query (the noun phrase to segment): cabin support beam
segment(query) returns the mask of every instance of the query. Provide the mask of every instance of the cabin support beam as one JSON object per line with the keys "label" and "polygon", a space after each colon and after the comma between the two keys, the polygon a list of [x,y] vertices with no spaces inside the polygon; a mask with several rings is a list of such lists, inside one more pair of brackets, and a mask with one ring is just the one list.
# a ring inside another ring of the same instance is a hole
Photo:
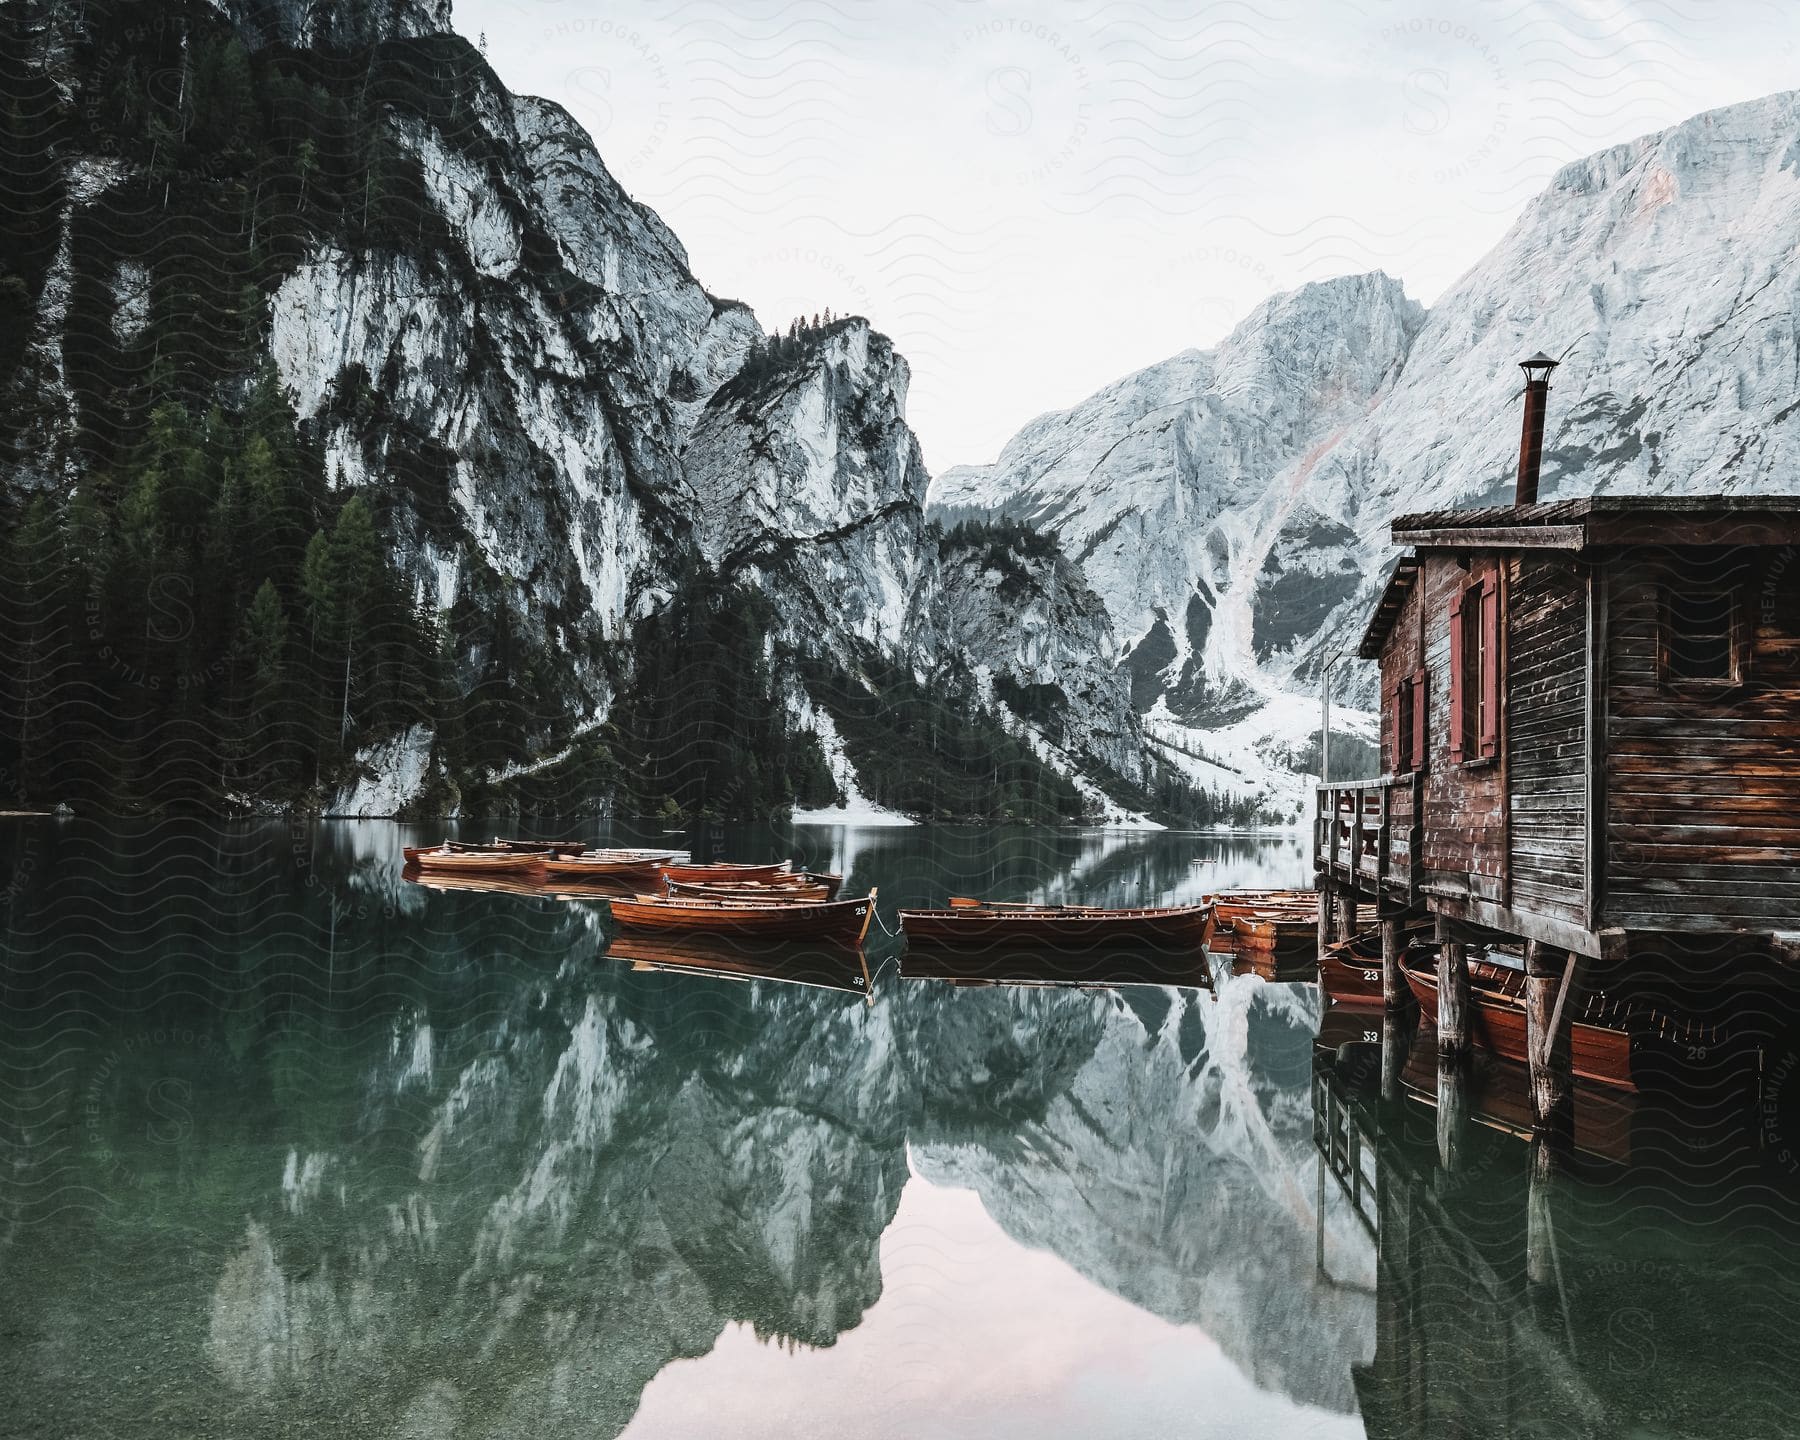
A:
{"label": "cabin support beam", "polygon": [[1448,1059],[1462,1059],[1469,1050],[1471,1005],[1467,947],[1462,940],[1453,936],[1449,928],[1440,924],[1438,936],[1438,1003],[1437,1034],[1440,1055]]}
{"label": "cabin support beam", "polygon": [[1565,1129],[1572,1092],[1569,1055],[1568,995],[1578,964],[1566,953],[1539,941],[1528,941],[1525,945],[1527,1052],[1534,1127],[1546,1132]]}
{"label": "cabin support beam", "polygon": [[1398,916],[1386,916],[1380,922],[1382,953],[1382,987],[1384,1010],[1390,1014],[1398,1013],[1410,1000],[1410,992],[1401,969],[1400,960],[1403,947],[1401,921]]}

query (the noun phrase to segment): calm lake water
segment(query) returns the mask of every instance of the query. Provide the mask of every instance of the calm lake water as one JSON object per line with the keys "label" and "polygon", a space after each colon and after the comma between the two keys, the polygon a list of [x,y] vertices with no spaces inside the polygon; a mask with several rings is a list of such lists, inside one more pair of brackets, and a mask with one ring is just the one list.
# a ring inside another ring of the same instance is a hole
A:
{"label": "calm lake water", "polygon": [[[1206,989],[962,988],[898,977],[893,941],[872,935],[870,992],[643,971],[612,957],[603,904],[426,889],[400,880],[400,846],[438,836],[382,823],[108,828],[92,822],[0,821],[5,945],[0,1045],[0,1434],[26,1436],[1117,1436],[1768,1435],[1800,1433],[1792,1350],[1800,1319],[1800,1253],[1790,1215],[1785,1107],[1677,1117],[1611,1097],[1577,1101],[1577,1154],[1552,1172],[1506,1127],[1514,1076],[1478,1071],[1463,1126],[1437,1107],[1427,1050],[1399,1104],[1377,1105],[1356,1062],[1370,1022],[1322,1010],[1316,988],[1230,975]],[[792,828],[723,834],[727,859],[785,853],[880,890],[882,916],[950,893],[1168,904],[1226,884],[1306,884],[1301,841],[1037,831]],[[1364,1182],[1339,1184],[1314,1144],[1323,1125]]]}

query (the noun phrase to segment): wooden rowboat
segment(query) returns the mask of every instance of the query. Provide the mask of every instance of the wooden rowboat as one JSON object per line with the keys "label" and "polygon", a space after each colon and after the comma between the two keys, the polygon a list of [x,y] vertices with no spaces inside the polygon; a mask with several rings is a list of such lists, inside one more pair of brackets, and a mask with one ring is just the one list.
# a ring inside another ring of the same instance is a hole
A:
{"label": "wooden rowboat", "polygon": [[[1524,976],[1505,967],[1479,962],[1470,962],[1470,1041],[1481,1049],[1522,1064],[1528,1061],[1526,1012],[1523,994]],[[1596,1024],[1579,1012],[1569,1023],[1569,1057],[1571,1074],[1581,1079],[1627,1091],[1637,1091],[1633,1062],[1634,1037],[1622,1023]],[[1438,1012],[1438,976],[1422,962],[1433,953],[1423,948],[1403,962],[1402,971],[1426,1021],[1435,1026]],[[1593,996],[1582,1007],[1586,1011],[1602,996]]]}
{"label": "wooden rowboat", "polygon": [[873,917],[876,892],[873,888],[865,898],[816,903],[775,900],[723,900],[647,895],[611,900],[612,918],[624,929],[691,931],[771,938],[810,939],[834,938],[849,944],[861,944]]}
{"label": "wooden rowboat", "polygon": [[1238,891],[1209,896],[1215,923],[1207,939],[1207,947],[1214,955],[1239,956],[1268,966],[1309,966],[1316,959],[1317,893],[1298,891]]}
{"label": "wooden rowboat", "polygon": [[1115,909],[1034,905],[959,903],[943,909],[901,910],[901,928],[909,940],[937,946],[1034,946],[1046,950],[1101,946],[1202,947],[1210,911],[1208,906]]}
{"label": "wooden rowboat", "polygon": [[832,899],[832,892],[826,885],[803,883],[797,875],[793,883],[745,882],[723,882],[715,883],[666,881],[666,887],[670,895],[687,898],[763,900],[784,900],[796,902],[817,903]]}
{"label": "wooden rowboat", "polygon": [[1326,998],[1336,1008],[1379,1011],[1384,1006],[1381,937],[1377,930],[1329,946],[1319,962],[1319,979]]}
{"label": "wooden rowboat", "polygon": [[547,874],[560,880],[604,883],[636,889],[654,886],[660,879],[664,862],[659,859],[628,858],[622,859],[599,856],[580,855],[576,856],[552,856],[542,861]]}
{"label": "wooden rowboat", "polygon": [[768,882],[793,873],[792,862],[785,860],[777,863],[756,863],[750,864],[719,862],[699,864],[674,862],[663,864],[662,869],[667,879],[682,883],[722,883],[754,881]]}
{"label": "wooden rowboat", "polygon": [[445,848],[409,848],[402,850],[406,863],[432,873],[543,876],[545,863],[541,856],[522,854],[462,851]]}

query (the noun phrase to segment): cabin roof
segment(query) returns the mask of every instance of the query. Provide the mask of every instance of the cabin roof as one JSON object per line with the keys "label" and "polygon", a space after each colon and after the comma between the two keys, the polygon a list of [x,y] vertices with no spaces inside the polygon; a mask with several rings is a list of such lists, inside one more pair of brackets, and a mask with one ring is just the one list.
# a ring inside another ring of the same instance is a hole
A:
{"label": "cabin roof", "polygon": [[[1413,547],[1392,570],[1357,650],[1361,659],[1378,659],[1393,624],[1420,572],[1422,551],[1545,549],[1580,552],[1596,547],[1670,543],[1676,532],[1682,544],[1800,545],[1800,495],[1582,496],[1542,503],[1417,512],[1394,519],[1391,536],[1396,544]],[[1679,532],[1670,531],[1672,520],[1679,520]]]}
{"label": "cabin roof", "polygon": [[1415,554],[1409,553],[1401,557],[1390,574],[1358,648],[1359,657],[1366,660],[1379,659],[1386,639],[1420,572],[1420,561]]}
{"label": "cabin roof", "polygon": [[1679,517],[1684,543],[1790,544],[1800,540],[1800,495],[1584,496],[1541,503],[1420,512],[1396,518],[1391,526],[1394,543],[1423,549],[1514,548],[1583,550],[1596,545],[1668,542],[1669,517]]}

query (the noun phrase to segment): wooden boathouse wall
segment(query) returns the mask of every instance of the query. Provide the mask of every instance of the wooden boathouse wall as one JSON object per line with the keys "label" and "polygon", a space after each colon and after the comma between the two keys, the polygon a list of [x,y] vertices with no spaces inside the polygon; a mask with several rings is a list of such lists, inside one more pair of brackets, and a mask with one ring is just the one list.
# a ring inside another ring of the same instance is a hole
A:
{"label": "wooden boathouse wall", "polygon": [[[1800,557],[1791,546],[1723,549],[1692,547],[1626,551],[1605,567],[1607,630],[1604,673],[1605,923],[1626,929],[1665,931],[1779,930],[1800,918]],[[1663,675],[1668,637],[1661,599],[1671,586],[1693,583],[1696,575],[1729,585],[1739,597],[1741,677],[1737,683],[1668,684]]]}
{"label": "wooden boathouse wall", "polygon": [[1580,564],[1568,556],[1527,552],[1505,558],[1504,734],[1508,791],[1508,904],[1590,929],[1587,764],[1589,686],[1588,677],[1588,578]]}
{"label": "wooden boathouse wall", "polygon": [[[1381,657],[1381,746],[1388,775],[1406,775],[1414,768],[1399,751],[1403,683],[1425,685],[1426,762],[1423,779],[1423,884],[1426,894],[1520,907],[1584,928],[1587,924],[1587,579],[1573,557],[1530,553],[1465,557],[1434,553],[1419,557],[1420,577],[1404,599]],[[1466,763],[1452,756],[1450,608],[1455,595],[1492,577],[1499,588],[1503,627],[1501,753],[1488,763]]]}

